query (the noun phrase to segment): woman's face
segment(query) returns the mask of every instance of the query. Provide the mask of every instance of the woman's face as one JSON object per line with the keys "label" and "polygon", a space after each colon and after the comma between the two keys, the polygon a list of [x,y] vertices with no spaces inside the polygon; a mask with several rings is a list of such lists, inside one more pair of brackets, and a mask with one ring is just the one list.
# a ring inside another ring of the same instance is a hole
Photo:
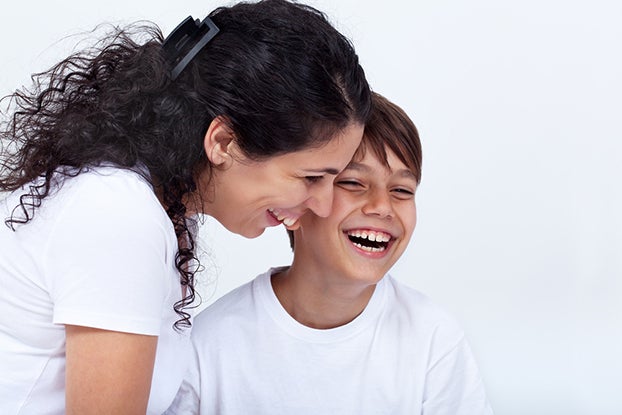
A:
{"label": "woman's face", "polygon": [[298,229],[299,219],[306,211],[311,210],[318,216],[325,217],[330,213],[333,197],[333,181],[337,174],[342,171],[349,162],[361,141],[363,130],[363,125],[354,124],[347,127],[325,145],[277,156],[261,161],[254,161],[242,155],[234,142],[229,145],[228,153],[231,157],[215,168],[207,190],[202,191],[204,212],[216,219],[230,231],[252,239],[262,234],[267,227],[283,224],[289,229]]}

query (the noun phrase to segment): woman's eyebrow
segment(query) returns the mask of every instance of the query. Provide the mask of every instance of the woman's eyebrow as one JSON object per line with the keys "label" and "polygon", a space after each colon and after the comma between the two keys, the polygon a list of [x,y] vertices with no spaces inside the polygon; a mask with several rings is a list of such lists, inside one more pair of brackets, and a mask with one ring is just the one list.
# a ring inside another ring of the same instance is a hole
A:
{"label": "woman's eyebrow", "polygon": [[313,169],[305,169],[306,172],[313,173],[323,173],[331,175],[335,175],[339,174],[340,170],[336,168],[332,168],[328,167],[327,168]]}

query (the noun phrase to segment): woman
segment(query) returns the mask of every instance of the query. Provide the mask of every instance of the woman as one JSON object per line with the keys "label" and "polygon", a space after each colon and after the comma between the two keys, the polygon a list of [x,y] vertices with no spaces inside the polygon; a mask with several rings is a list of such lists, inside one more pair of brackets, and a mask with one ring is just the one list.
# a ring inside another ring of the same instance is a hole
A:
{"label": "woman", "polygon": [[269,0],[215,9],[203,23],[188,18],[164,41],[157,27],[133,27],[117,31],[93,49],[70,56],[50,70],[35,77],[35,92],[19,91],[10,96],[11,112],[1,131],[3,146],[0,189],[11,192],[0,206],[6,225],[0,232],[0,368],[0,414],[108,414],[161,413],[172,401],[183,376],[195,272],[199,266],[195,253],[192,216],[202,213],[211,215],[230,230],[250,238],[260,235],[266,227],[282,224],[296,230],[299,217],[308,209],[323,217],[330,211],[333,178],[348,162],[359,144],[370,103],[369,88],[352,46],[316,9],[282,0]]}

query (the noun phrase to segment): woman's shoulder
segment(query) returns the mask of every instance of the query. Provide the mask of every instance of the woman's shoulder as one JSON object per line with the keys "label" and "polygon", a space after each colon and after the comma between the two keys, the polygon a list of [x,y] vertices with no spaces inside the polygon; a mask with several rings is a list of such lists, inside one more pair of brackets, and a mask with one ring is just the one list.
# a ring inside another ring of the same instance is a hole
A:
{"label": "woman's shoulder", "polygon": [[4,218],[13,217],[19,222],[25,216],[30,218],[28,228],[37,228],[40,232],[42,227],[53,226],[64,219],[84,221],[92,225],[97,217],[101,219],[111,216],[118,220],[147,220],[152,223],[154,219],[159,222],[163,221],[168,217],[158,200],[152,187],[147,179],[135,171],[108,166],[88,167],[80,171],[68,168],[59,168],[52,177],[46,197],[38,201],[34,195],[41,195],[44,190],[44,180],[36,180],[20,189],[13,191],[4,198],[0,211]]}
{"label": "woman's shoulder", "polygon": [[151,194],[155,196],[153,189],[147,178],[148,176],[138,171],[110,166],[100,166],[96,167],[90,167],[76,174],[69,172],[58,172],[55,181],[56,186],[60,192],[79,192],[84,196],[90,193],[100,195],[103,193],[108,196],[115,197],[122,196],[128,198],[138,198],[145,194]]}
{"label": "woman's shoulder", "polygon": [[99,212],[108,212],[123,211],[125,215],[129,217],[149,214],[166,215],[152,187],[146,178],[131,170],[112,167],[93,167],[81,172],[75,176],[66,175],[58,179],[63,181],[57,185],[56,194],[51,194],[51,199],[58,198],[63,210],[69,209]]}

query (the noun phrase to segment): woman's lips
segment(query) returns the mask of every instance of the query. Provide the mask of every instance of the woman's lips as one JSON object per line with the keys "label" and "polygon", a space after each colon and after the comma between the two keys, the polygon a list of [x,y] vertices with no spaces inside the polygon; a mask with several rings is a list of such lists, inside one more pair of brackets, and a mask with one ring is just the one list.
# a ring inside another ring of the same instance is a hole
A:
{"label": "woman's lips", "polygon": [[290,214],[285,213],[285,211],[273,208],[268,208],[268,212],[271,217],[280,223],[284,224],[286,227],[290,228],[298,221],[299,217],[293,216]]}

